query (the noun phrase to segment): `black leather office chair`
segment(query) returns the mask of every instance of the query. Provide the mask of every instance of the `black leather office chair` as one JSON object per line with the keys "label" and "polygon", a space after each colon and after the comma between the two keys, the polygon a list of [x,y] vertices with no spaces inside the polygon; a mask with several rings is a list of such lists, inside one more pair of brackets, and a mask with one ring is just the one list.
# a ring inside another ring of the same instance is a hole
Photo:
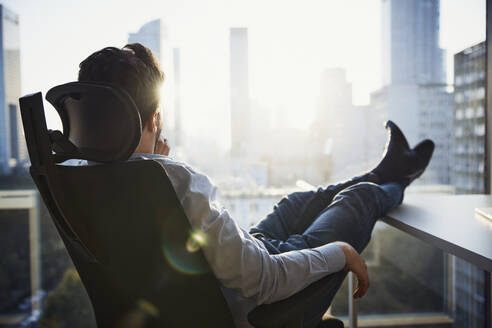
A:
{"label": "black leather office chair", "polygon": [[[109,84],[73,82],[53,88],[47,93],[47,100],[54,105],[63,122],[63,132],[47,130],[41,92],[20,98],[20,107],[31,164],[30,172],[35,182],[88,293],[94,310],[98,327],[233,327],[232,317],[214,276],[201,250],[189,251],[186,246],[190,241],[191,228],[164,168],[159,162],[151,160],[127,160],[140,141],[141,121],[135,103],[125,91]],[[334,281],[326,277],[288,299],[272,304],[259,306],[249,314],[249,322],[256,327],[302,327],[303,313],[317,303]],[[86,159],[100,164],[85,166],[71,166],[59,164],[69,159]],[[337,319],[322,323],[321,327],[343,327],[343,323]]]}

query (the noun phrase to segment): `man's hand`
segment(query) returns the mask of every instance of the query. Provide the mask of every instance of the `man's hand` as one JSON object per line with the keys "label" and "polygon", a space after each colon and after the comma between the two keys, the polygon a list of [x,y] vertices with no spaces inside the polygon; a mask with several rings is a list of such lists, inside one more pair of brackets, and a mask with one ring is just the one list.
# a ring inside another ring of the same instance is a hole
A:
{"label": "man's hand", "polygon": [[169,154],[170,148],[168,144],[167,143],[167,139],[160,137],[159,138],[156,144],[154,152],[156,154],[164,155],[166,156]]}
{"label": "man's hand", "polygon": [[353,298],[359,298],[365,295],[369,287],[369,280],[368,276],[367,267],[364,260],[351,245],[345,242],[338,241],[334,243],[339,246],[343,251],[345,255],[346,260],[345,271],[352,271],[356,276],[358,281],[357,286],[353,294]]}

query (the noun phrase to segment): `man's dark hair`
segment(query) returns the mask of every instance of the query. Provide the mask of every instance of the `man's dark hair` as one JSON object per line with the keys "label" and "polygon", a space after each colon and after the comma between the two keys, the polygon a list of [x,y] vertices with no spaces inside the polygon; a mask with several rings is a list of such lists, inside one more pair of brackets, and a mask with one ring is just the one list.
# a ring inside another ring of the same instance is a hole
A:
{"label": "man's dark hair", "polygon": [[107,47],[92,54],[79,64],[79,68],[78,81],[107,82],[117,85],[126,91],[133,99],[139,110],[142,121],[142,129],[149,118],[157,109],[159,105],[160,97],[159,91],[165,77],[159,66],[158,61],[149,49],[139,43],[126,44],[122,49],[114,47]]}

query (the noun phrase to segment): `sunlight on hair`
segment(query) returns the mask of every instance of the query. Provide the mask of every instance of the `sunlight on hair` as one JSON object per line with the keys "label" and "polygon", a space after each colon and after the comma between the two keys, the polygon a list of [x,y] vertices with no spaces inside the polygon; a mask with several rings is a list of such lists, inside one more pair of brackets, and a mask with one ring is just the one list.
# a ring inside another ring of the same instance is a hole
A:
{"label": "sunlight on hair", "polygon": [[160,98],[161,105],[162,107],[162,103],[165,98],[166,100],[167,92],[165,87],[165,83],[162,83],[158,88],[157,93],[158,91],[159,100]]}

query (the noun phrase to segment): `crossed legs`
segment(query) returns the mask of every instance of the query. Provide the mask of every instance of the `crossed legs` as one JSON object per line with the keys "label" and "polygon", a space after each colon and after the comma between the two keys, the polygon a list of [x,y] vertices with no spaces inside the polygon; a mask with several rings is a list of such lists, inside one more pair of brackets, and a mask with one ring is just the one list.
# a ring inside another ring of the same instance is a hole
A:
{"label": "crossed legs", "polygon": [[[372,182],[365,182],[372,177],[365,175],[342,183],[318,189],[317,191],[297,192],[284,197],[274,208],[273,212],[251,229],[249,233],[262,235],[266,237],[261,239],[272,254],[315,247],[335,241],[345,241],[354,247],[360,254],[369,242],[374,225],[377,220],[402,202],[404,186],[398,183],[388,183],[380,185]],[[329,306],[345,277],[346,272],[340,272],[333,275],[333,279],[337,280],[336,288],[332,289],[320,305],[305,314],[305,327],[312,327],[319,323],[323,314]],[[310,214],[315,206],[318,211],[315,215]],[[299,227],[307,227],[302,231],[298,231]]]}
{"label": "crossed legs", "polygon": [[377,182],[377,177],[370,172],[347,181],[310,191],[292,193],[284,197],[279,203],[274,206],[273,212],[251,229],[250,233],[261,233],[270,239],[285,241],[292,235],[297,234],[301,234],[310,226],[323,210],[333,201],[335,196],[343,190],[349,187],[362,182]]}

